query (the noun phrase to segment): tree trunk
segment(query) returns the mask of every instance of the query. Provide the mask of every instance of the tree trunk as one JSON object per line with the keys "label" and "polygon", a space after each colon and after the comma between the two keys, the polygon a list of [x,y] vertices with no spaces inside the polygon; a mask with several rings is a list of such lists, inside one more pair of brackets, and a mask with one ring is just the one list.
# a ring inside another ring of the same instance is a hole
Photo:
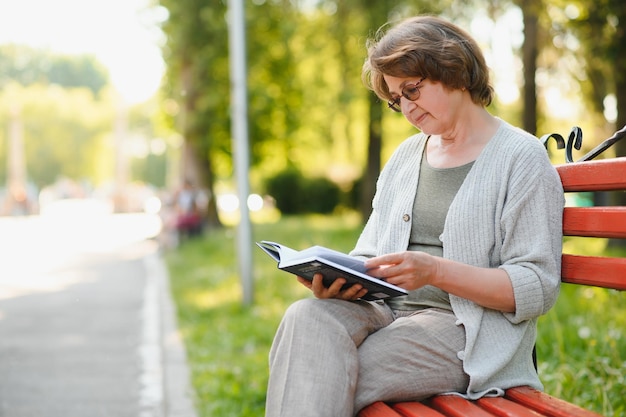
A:
{"label": "tree trunk", "polygon": [[196,187],[205,191],[208,197],[207,206],[205,209],[205,224],[209,229],[221,227],[222,225],[218,215],[215,192],[214,193],[213,169],[208,152],[203,152],[201,133],[190,124],[188,115],[194,114],[196,103],[196,93],[194,88],[193,71],[191,65],[184,65],[181,74],[181,83],[185,92],[184,108],[182,113],[181,128],[184,140],[181,169],[181,175],[180,184],[183,184],[185,180],[190,180]]}
{"label": "tree trunk", "polygon": [[369,217],[372,208],[371,204],[374,196],[377,178],[381,169],[382,127],[382,107],[378,98],[374,93],[371,93],[369,103],[369,136],[366,168],[361,186],[360,203],[360,212],[364,221]]}
{"label": "tree trunk", "polygon": [[[626,125],[626,55],[623,53],[616,54],[614,65],[615,89],[617,108],[617,114],[616,125],[617,129],[620,129]],[[616,45],[626,45],[626,29],[621,25],[617,28],[617,32],[615,42]],[[616,156],[626,156],[626,137],[615,144]]]}
{"label": "tree trunk", "polygon": [[190,181],[194,186],[206,193],[207,201],[206,207],[201,207],[205,217],[205,226],[209,229],[222,227],[218,214],[216,200],[216,196],[214,192],[214,185],[212,167],[211,162],[208,157],[204,158],[199,156],[204,154],[195,147],[192,141],[186,140],[183,145],[182,159],[180,177],[181,185],[186,180]]}
{"label": "tree trunk", "polygon": [[[615,57],[614,66],[615,88],[615,92],[617,104],[617,113],[616,126],[618,130],[626,125],[626,56],[622,53],[617,53]],[[621,24],[617,29],[614,41],[616,45],[626,45],[626,30]],[[616,156],[621,157],[626,157],[626,137],[614,144]],[[626,193],[622,192],[613,193],[612,204],[622,206],[626,206]],[[618,247],[622,248],[626,247],[626,240],[620,239],[612,239],[608,242],[610,247]]]}
{"label": "tree trunk", "polygon": [[[369,95],[369,114],[368,145],[367,162],[361,185],[359,210],[363,219],[367,220],[371,214],[372,206],[372,200],[375,194],[376,182],[381,169],[382,131],[382,112],[383,108],[378,97],[372,91]],[[387,22],[387,17],[392,7],[390,0],[364,0],[363,4],[364,10],[368,11],[368,21],[367,36],[371,35]]]}
{"label": "tree trunk", "polygon": [[522,126],[523,124],[523,129],[535,135],[537,131],[537,99],[535,77],[537,68],[538,48],[538,22],[537,9],[535,0],[521,0],[520,5],[523,12],[524,32],[524,42],[522,47],[523,53],[523,72],[524,78],[523,97],[524,101]]}

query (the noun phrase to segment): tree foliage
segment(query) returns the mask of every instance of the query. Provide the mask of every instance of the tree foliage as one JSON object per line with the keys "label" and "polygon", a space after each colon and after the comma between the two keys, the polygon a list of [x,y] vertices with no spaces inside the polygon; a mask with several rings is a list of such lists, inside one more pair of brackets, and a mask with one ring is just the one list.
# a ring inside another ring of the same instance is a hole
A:
{"label": "tree foliage", "polygon": [[[4,167],[6,162],[9,126],[13,118],[21,127],[25,153],[26,169],[29,180],[39,188],[54,183],[60,176],[79,180],[87,179],[91,182],[101,181],[112,176],[112,141],[110,135],[113,117],[110,102],[106,103],[95,101],[91,92],[88,88],[65,89],[58,86],[51,86],[36,84],[26,87],[16,84],[9,84],[0,94],[0,144],[5,145],[0,147],[0,166]],[[0,180],[6,181],[6,169],[0,169]]]}
{"label": "tree foliage", "polygon": [[[412,131],[396,116],[381,112],[383,104],[361,85],[360,70],[365,54],[365,41],[383,23],[418,13],[443,14],[469,28],[472,22],[473,10],[486,8],[494,20],[516,6],[523,12],[527,42],[523,49],[516,52],[525,67],[511,69],[527,79],[523,105],[512,107],[519,113],[514,120],[520,119],[525,108],[524,127],[541,135],[548,126],[554,126],[543,93],[547,83],[543,78],[535,84],[535,71],[554,77],[563,75],[554,69],[562,66],[561,58],[571,59],[571,50],[563,47],[563,34],[578,41],[579,68],[597,69],[592,71],[573,73],[581,83],[585,101],[589,100],[588,120],[601,120],[601,102],[609,91],[619,95],[620,68],[616,60],[625,42],[620,41],[618,21],[623,20],[614,0],[563,2],[559,0],[452,0],[435,4],[420,1],[324,0],[311,1],[257,0],[245,3],[246,23],[249,128],[252,163],[250,174],[254,190],[260,190],[264,180],[284,170],[295,169],[310,177],[326,176],[346,188],[364,175],[364,201],[370,202],[374,182],[382,163],[394,147]],[[209,186],[221,189],[232,179],[231,145],[230,139],[227,5],[225,1],[161,0],[171,15],[163,27],[167,35],[168,97],[177,101],[181,110],[171,121],[181,131],[203,171],[200,175]],[[554,18],[555,10],[569,11],[574,3],[580,10],[580,28],[572,17]],[[504,108],[496,100],[493,110],[497,115]],[[579,121],[575,119],[565,125],[567,129]],[[600,76],[603,83],[590,82]],[[524,62],[521,58],[523,51],[528,53]],[[601,57],[596,63],[590,56]],[[594,48],[602,48],[597,55]]]}
{"label": "tree foliage", "polygon": [[57,84],[66,88],[87,87],[95,94],[99,93],[109,80],[108,72],[104,67],[93,55],[81,55],[77,56],[54,54],[44,50],[36,49],[20,45],[1,45],[0,50],[0,87],[12,81],[26,86],[38,83],[43,84]]}
{"label": "tree foliage", "polygon": [[[66,178],[96,186],[112,182],[116,174],[117,155],[116,146],[124,146],[121,151],[128,160],[129,170],[128,181],[149,180],[159,186],[164,185],[165,156],[149,152],[149,140],[156,137],[159,126],[150,119],[150,114],[154,113],[153,104],[145,103],[129,109],[123,107],[109,84],[107,72],[101,64],[90,55],[65,56],[23,46],[3,45],[0,49],[0,155],[0,183],[5,183],[8,175],[9,135],[17,129],[23,144],[24,158],[27,181],[39,190],[61,178]],[[123,145],[116,142],[115,136],[121,134],[125,136]],[[116,132],[116,127],[124,121],[123,132]],[[141,146],[148,151],[139,156]]]}
{"label": "tree foliage", "polygon": [[114,102],[106,87],[108,83],[108,71],[91,55],[66,56],[20,45],[1,45],[0,50],[0,149],[0,182],[5,182],[10,126],[14,123],[21,132],[28,180],[40,189],[54,182],[61,176],[96,183],[112,176],[112,159],[106,157],[112,155],[111,140]]}
{"label": "tree foliage", "polygon": [[[387,20],[416,13],[419,1],[396,4],[361,0],[341,1],[296,2],[286,0],[260,1],[246,2],[246,39],[247,45],[249,129],[252,160],[251,175],[254,187],[261,188],[263,179],[283,170],[294,168],[311,177],[326,175],[345,188],[362,175],[369,154],[380,155],[380,136],[366,135],[373,118],[382,119],[381,104],[361,83],[360,71],[365,55],[365,39]],[[208,186],[232,176],[229,112],[229,86],[226,8],[223,2],[211,4],[190,0],[183,1],[163,0],[159,3],[169,10],[170,16],[163,28],[167,36],[168,88],[166,94],[180,104],[181,113],[172,118],[172,125],[179,128],[198,160],[195,164],[204,168],[200,175]],[[374,105],[378,110],[368,117],[368,109]],[[375,165],[370,176],[374,179],[379,169]],[[425,7],[421,11],[435,11]],[[381,128],[373,130],[380,135]],[[368,183],[373,190],[373,180]]]}
{"label": "tree foliage", "polygon": [[[564,2],[556,0],[550,9],[555,31],[555,42],[576,61],[578,70],[573,73],[580,83],[583,94],[591,110],[597,114],[603,115],[606,96],[611,94],[616,98],[617,114],[613,125],[619,129],[626,124],[626,8],[621,0],[581,0]],[[617,155],[626,156],[626,142],[622,141],[616,145]]]}

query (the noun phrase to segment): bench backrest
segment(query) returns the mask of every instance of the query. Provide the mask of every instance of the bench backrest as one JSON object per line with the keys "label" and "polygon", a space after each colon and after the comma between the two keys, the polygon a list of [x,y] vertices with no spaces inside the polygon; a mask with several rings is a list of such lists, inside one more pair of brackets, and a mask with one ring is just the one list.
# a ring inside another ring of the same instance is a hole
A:
{"label": "bench backrest", "polygon": [[[571,163],[557,166],[556,168],[561,178],[565,192],[606,191],[626,191],[626,157],[603,160]],[[562,262],[562,282],[597,286],[622,290],[626,290],[626,258],[612,257],[582,256],[563,253]],[[563,231],[565,236],[593,237],[626,239],[626,206],[597,207],[565,207],[563,222]]]}

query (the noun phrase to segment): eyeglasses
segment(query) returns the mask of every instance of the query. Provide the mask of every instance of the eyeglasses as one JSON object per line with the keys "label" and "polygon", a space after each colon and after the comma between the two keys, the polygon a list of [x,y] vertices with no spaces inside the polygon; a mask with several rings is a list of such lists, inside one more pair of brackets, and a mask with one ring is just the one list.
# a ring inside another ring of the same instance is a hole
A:
{"label": "eyeglasses", "polygon": [[388,107],[392,110],[396,112],[401,112],[401,106],[400,108],[401,98],[403,97],[411,101],[419,100],[420,94],[420,84],[424,81],[425,77],[422,77],[417,83],[413,84],[409,84],[404,87],[401,92],[401,95],[393,99],[388,101]]}

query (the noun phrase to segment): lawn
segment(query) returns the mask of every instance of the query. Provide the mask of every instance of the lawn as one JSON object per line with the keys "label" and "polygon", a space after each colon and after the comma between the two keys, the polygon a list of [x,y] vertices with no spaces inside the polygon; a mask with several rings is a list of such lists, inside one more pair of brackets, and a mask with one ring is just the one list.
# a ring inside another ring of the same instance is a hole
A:
{"label": "lawn", "polygon": [[[200,417],[260,417],[264,415],[265,389],[268,375],[267,358],[274,332],[286,307],[292,302],[310,294],[291,275],[277,271],[275,263],[260,250],[254,249],[254,302],[252,306],[243,306],[236,256],[236,229],[227,228],[206,234],[202,239],[184,242],[177,250],[166,253],[173,296],[177,305],[179,325],[188,353],[198,413]],[[538,343],[539,371],[547,392],[608,416],[623,416],[626,411],[626,294],[616,291],[568,285],[564,285],[555,309],[540,319]],[[345,214],[340,216],[285,217],[273,224],[254,224],[254,238],[258,240],[275,240],[297,249],[319,244],[346,252],[352,248],[362,226],[357,216]],[[575,241],[566,243],[576,251],[598,253],[604,249],[604,242],[583,243]]]}

